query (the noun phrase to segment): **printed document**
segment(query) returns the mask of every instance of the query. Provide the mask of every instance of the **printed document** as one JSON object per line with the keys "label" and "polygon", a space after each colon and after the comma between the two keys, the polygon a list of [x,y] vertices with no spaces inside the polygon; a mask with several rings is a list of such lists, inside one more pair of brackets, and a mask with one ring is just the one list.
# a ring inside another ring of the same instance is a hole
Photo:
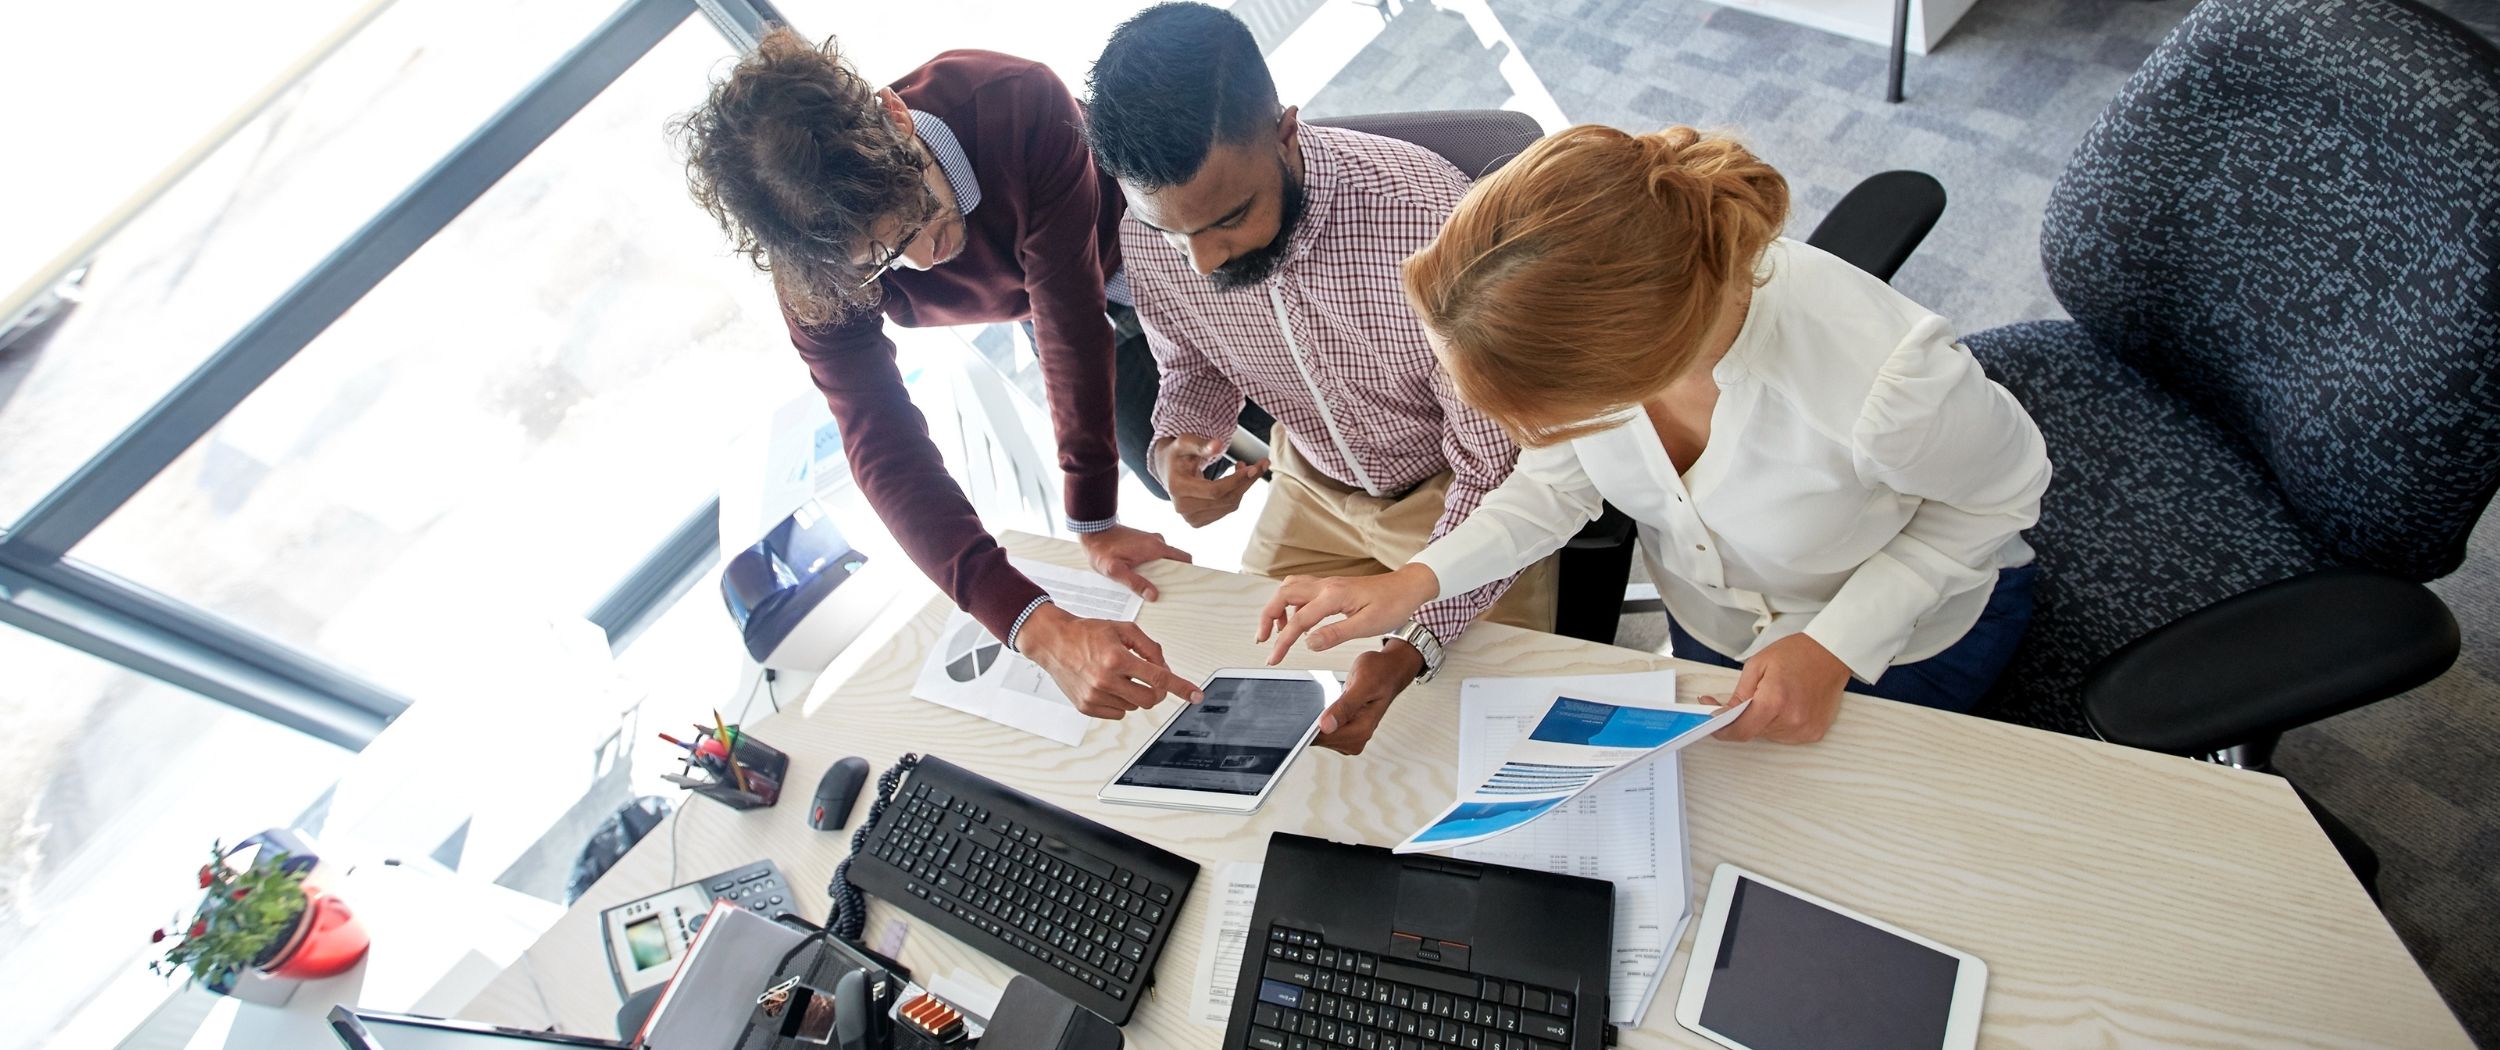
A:
{"label": "printed document", "polygon": [[1527,734],[1488,777],[1393,851],[1405,853],[1447,849],[1489,839],[1518,829],[1558,809],[1598,781],[1638,761],[1706,737],[1749,706],[1741,702],[1724,708],[1667,702],[1620,704],[1565,694],[1554,696]]}
{"label": "printed document", "polygon": [[[1606,880],[1616,886],[1609,1021],[1637,1027],[1650,1004],[1690,914],[1689,860],[1685,842],[1679,756],[1670,751],[1606,779],[1541,820],[1510,834],[1452,851],[1458,858]],[[1480,783],[1530,733],[1556,693],[1634,704],[1654,704],[1674,696],[1674,673],[1661,672],[1538,679],[1477,678],[1462,684],[1458,784]]]}
{"label": "printed document", "polygon": [[[949,614],[926,658],[912,692],[915,697],[992,720],[1068,746],[1078,745],[1095,719],[1081,713],[1041,667],[1010,650],[962,610]],[[1143,600],[1119,583],[1097,573],[1013,557],[1011,563],[1050,594],[1054,604],[1076,617],[1134,621]]]}
{"label": "printed document", "polygon": [[1221,896],[1211,901],[1206,911],[1194,981],[1195,993],[1191,1016],[1195,1020],[1223,1028],[1228,1022],[1264,865],[1251,862],[1231,862],[1221,867]]}

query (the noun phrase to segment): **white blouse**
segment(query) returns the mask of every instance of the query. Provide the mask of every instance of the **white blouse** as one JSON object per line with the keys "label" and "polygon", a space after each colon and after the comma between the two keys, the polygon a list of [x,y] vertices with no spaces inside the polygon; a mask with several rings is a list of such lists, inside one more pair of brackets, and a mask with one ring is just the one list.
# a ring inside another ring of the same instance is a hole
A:
{"label": "white blouse", "polygon": [[1435,570],[1444,597],[1505,577],[1558,549],[1608,501],[1635,520],[1649,571],[1674,622],[1704,645],[1737,660],[1802,630],[1871,683],[1890,666],[1930,658],[1959,640],[1979,618],[2000,569],[2028,564],[2034,554],[2017,533],[2035,522],[2051,473],[2042,436],[2012,394],[1989,379],[1940,318],[1848,263],[1802,242],[1782,239],[1765,252],[1768,282],[1757,290],[1739,336],[1713,373],[1720,390],[1704,452],[1679,476],[1646,414],[1636,407],[1615,416],[1613,426],[1557,446],[1522,451],[1514,472],[1463,522],[1414,558]]}

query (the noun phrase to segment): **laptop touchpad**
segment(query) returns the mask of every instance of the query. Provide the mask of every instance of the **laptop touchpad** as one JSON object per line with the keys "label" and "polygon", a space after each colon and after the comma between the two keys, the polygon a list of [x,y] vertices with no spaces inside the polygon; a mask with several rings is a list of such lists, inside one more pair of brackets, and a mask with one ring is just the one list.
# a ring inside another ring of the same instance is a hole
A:
{"label": "laptop touchpad", "polygon": [[[1452,947],[1465,945],[1473,941],[1479,878],[1409,863],[1401,866],[1394,931],[1421,939],[1429,952],[1433,941],[1453,942]],[[1462,959],[1434,960],[1426,959],[1465,966]]]}

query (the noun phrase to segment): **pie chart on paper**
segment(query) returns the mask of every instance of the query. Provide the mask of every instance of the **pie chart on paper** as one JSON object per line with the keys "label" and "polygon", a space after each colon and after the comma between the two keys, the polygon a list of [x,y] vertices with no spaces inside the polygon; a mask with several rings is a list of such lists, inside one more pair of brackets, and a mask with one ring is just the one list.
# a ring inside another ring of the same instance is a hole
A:
{"label": "pie chart on paper", "polygon": [[944,667],[949,678],[958,683],[975,682],[997,662],[1003,646],[976,622],[967,622],[946,642]]}

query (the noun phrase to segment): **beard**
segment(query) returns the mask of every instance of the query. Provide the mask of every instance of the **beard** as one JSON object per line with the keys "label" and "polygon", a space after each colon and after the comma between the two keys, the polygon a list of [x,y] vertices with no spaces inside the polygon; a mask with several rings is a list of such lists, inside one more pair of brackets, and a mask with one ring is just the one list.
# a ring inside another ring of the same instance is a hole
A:
{"label": "beard", "polygon": [[1280,158],[1277,163],[1281,182],[1280,228],[1270,242],[1259,248],[1235,257],[1209,274],[1209,280],[1218,290],[1229,291],[1254,287],[1266,281],[1287,256],[1305,206],[1303,186]]}

